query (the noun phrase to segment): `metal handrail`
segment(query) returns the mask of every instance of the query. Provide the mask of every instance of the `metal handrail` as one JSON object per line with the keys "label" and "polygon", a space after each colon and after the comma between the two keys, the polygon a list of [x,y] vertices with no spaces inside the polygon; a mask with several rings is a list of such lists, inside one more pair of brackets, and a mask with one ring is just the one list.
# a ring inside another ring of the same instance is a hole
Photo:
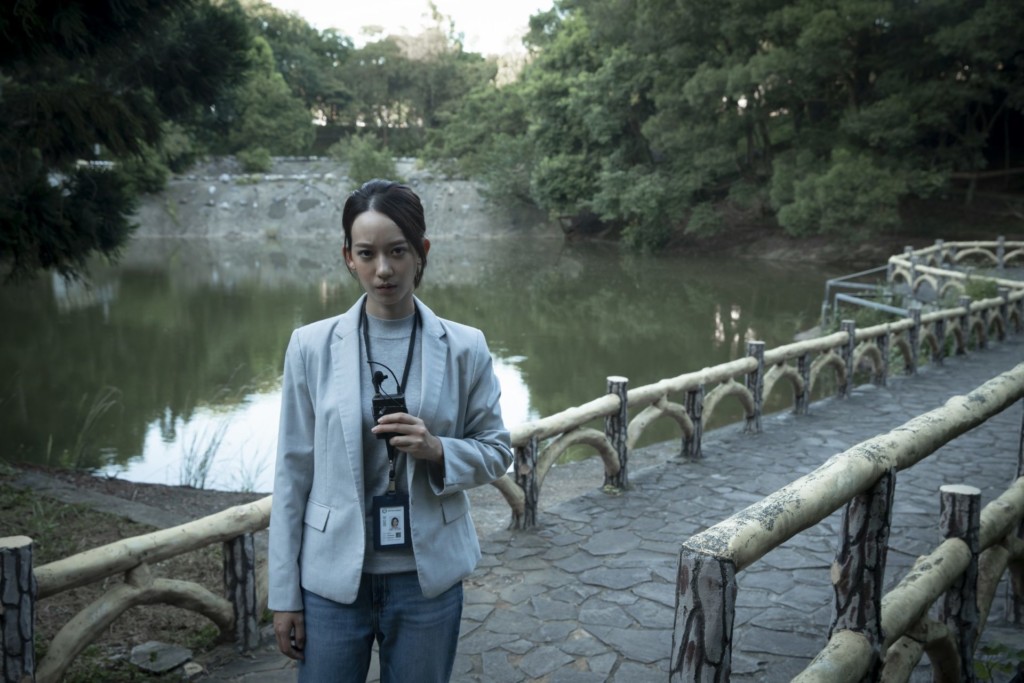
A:
{"label": "metal handrail", "polygon": [[836,312],[838,312],[838,303],[841,302],[851,303],[873,309],[905,317],[910,316],[910,309],[898,307],[840,293],[835,294],[835,303],[833,307]]}
{"label": "metal handrail", "polygon": [[835,300],[840,296],[839,292],[834,294],[832,290],[841,288],[848,289],[866,291],[879,289],[877,285],[859,282],[850,282],[850,280],[887,271],[889,266],[881,266],[836,278],[826,280],[824,297],[821,308],[821,325],[822,329],[826,328],[828,322],[827,318],[831,303],[831,308],[835,309]]}

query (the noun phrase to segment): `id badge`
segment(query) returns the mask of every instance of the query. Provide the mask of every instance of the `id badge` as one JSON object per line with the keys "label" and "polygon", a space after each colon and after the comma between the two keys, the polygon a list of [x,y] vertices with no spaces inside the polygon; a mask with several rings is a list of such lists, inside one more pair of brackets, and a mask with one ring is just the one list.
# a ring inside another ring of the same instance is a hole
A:
{"label": "id badge", "polygon": [[384,495],[374,496],[372,500],[372,519],[374,523],[374,549],[380,551],[407,548],[411,548],[411,541],[409,525],[409,502],[407,494],[401,493],[389,493]]}

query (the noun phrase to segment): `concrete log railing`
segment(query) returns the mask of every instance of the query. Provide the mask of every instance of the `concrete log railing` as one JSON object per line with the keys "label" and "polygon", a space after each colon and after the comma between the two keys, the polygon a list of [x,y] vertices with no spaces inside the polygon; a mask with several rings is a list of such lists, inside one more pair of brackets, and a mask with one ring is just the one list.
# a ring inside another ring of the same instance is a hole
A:
{"label": "concrete log railing", "polygon": [[[1024,362],[965,395],[952,398],[945,405],[834,456],[817,469],[727,519],[686,540],[681,547],[670,672],[671,681],[726,681],[729,677],[738,574],[797,533],[816,525],[845,505],[841,544],[833,566],[834,614],[828,644],[797,679],[803,683],[878,680],[905,681],[925,650],[929,653],[938,681],[970,680],[971,658],[998,582],[1007,567],[1015,564],[1014,585],[1020,590],[1024,577],[1017,575],[1024,560],[1024,543],[1018,533],[1024,521],[1024,445],[1018,451],[1018,477],[1003,494],[978,514],[978,491],[968,486],[943,487],[941,504],[947,539],[930,555],[921,559],[899,585],[883,598],[881,591],[895,480],[899,472],[919,463],[947,443],[1024,399]],[[945,594],[938,623],[927,618],[930,607]],[[1024,419],[1020,439],[1024,443]]]}
{"label": "concrete log railing", "polygon": [[[168,604],[200,613],[217,625],[223,637],[231,637],[242,652],[259,645],[258,621],[266,601],[264,581],[257,581],[253,533],[268,526],[271,497],[228,509],[193,522],[108,544],[38,567],[32,567],[32,539],[21,536],[0,539],[0,632],[3,648],[3,683],[34,680],[40,683],[55,683],[61,680],[73,660],[125,611],[139,605]],[[121,575],[125,577],[66,623],[53,638],[43,659],[36,665],[33,648],[35,601],[79,587],[100,582]],[[219,542],[223,544],[225,585],[222,597],[193,582],[151,576],[151,565]]]}
{"label": "concrete log railing", "polygon": [[[602,458],[606,491],[628,487],[628,456],[645,431],[657,418],[668,417],[680,427],[682,457],[701,458],[704,428],[724,401],[738,401],[743,409],[746,431],[761,431],[764,402],[780,384],[792,387],[794,413],[805,414],[824,377],[833,376],[839,397],[847,397],[857,381],[857,373],[868,372],[870,381],[883,387],[892,373],[891,351],[901,356],[905,373],[916,374],[924,349],[934,363],[942,363],[948,346],[959,355],[985,347],[989,340],[1024,330],[1024,281],[969,275],[933,264],[958,263],[979,254],[1001,268],[1019,261],[1024,265],[1024,243],[1001,240],[989,242],[937,242],[934,247],[889,258],[889,281],[941,276],[959,284],[971,277],[995,282],[1000,296],[977,301],[961,296],[956,307],[924,313],[913,309],[910,317],[858,330],[853,320],[842,320],[840,332],[767,350],[760,341],[750,342],[744,358],[624,391],[629,381],[623,377],[608,377],[609,394],[544,418],[517,425],[511,431],[516,454],[513,474],[494,483],[512,508],[511,528],[529,528],[535,524],[544,479],[554,461],[571,445],[591,446]],[[606,420],[604,433],[586,425],[602,417]],[[619,398],[625,393],[626,405]]]}
{"label": "concrete log railing", "polygon": [[[980,260],[986,266],[999,272],[1011,266],[1024,267],[1024,241],[1008,241],[1003,236],[994,241],[946,242],[939,240],[932,246],[916,250],[911,247],[906,247],[903,254],[889,257],[887,277],[889,284],[904,284],[909,287],[912,293],[917,293],[922,285],[928,285],[936,296],[941,297],[952,290],[964,294],[967,281],[978,277],[969,271],[959,270],[967,261]],[[1024,288],[1024,284],[1019,280],[987,276],[983,279],[994,281],[997,286],[1018,289]]]}

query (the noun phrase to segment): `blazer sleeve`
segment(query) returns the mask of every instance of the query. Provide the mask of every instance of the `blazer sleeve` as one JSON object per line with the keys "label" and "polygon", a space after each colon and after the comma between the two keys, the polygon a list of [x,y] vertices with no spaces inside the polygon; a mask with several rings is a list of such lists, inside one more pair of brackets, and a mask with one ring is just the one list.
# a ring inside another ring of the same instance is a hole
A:
{"label": "blazer sleeve", "polygon": [[315,407],[310,392],[300,339],[297,330],[292,336],[286,351],[282,387],[279,433],[269,533],[269,586],[268,607],[276,611],[297,611],[303,609],[299,557],[302,541],[304,513],[313,478],[315,413]]}
{"label": "blazer sleeve", "polygon": [[[474,330],[471,370],[466,378],[460,379],[467,394],[464,430],[461,437],[439,436],[444,448],[444,476],[430,476],[431,485],[436,495],[446,495],[492,482],[504,476],[513,459],[510,437],[502,418],[500,406],[500,385],[494,373],[491,356],[482,332]],[[441,468],[432,468],[438,475]]]}

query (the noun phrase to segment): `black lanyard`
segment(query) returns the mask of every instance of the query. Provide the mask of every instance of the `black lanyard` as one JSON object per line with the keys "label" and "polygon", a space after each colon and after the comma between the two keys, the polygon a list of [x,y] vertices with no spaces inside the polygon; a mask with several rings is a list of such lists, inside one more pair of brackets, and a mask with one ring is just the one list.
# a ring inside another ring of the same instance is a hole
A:
{"label": "black lanyard", "polygon": [[[407,353],[407,357],[401,383],[398,384],[398,394],[403,394],[408,380],[413,357],[415,344],[417,333],[417,329],[421,323],[419,308],[414,305],[414,322]],[[373,375],[373,366],[375,363],[372,359],[366,307],[366,300],[364,299],[360,314],[360,325],[362,329],[363,336],[371,378]],[[397,378],[394,378],[397,384]]]}

